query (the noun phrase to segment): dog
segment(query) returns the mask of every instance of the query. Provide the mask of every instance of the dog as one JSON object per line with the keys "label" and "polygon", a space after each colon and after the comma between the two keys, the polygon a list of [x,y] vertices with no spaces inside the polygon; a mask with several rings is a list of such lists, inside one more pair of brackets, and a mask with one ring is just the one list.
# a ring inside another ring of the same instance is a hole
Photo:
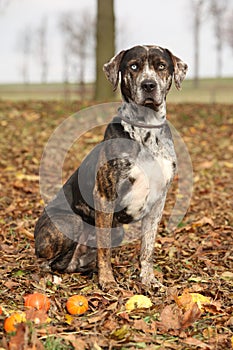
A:
{"label": "dog", "polygon": [[162,214],[166,198],[167,191],[176,171],[177,163],[171,132],[166,121],[166,97],[174,80],[175,86],[179,90],[187,71],[187,64],[173,54],[167,49],[157,46],[147,45],[143,46],[139,45],[122,51],[113,57],[103,68],[107,78],[115,91],[120,81],[121,92],[123,101],[116,115],[107,126],[103,140],[88,154],[79,167],[63,186],[56,196],[45,208],[35,227],[35,250],[37,257],[46,259],[53,271],[72,273],[78,271],[87,271],[98,266],[98,278],[100,286],[105,290],[117,285],[111,268],[111,248],[120,244],[124,236],[123,224],[129,223],[141,220],[141,230],[140,275],[142,283],[149,287],[159,287],[160,283],[155,277],[153,271],[153,258],[155,237]]}

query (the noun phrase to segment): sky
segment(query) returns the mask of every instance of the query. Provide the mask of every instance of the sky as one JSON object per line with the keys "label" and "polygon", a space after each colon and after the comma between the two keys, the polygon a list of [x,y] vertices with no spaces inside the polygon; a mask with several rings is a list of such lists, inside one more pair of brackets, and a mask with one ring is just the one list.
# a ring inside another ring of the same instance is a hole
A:
{"label": "sky", "polygon": [[[0,59],[0,83],[22,83],[22,47],[20,43],[22,39],[22,34],[25,30],[33,34],[40,25],[43,19],[47,18],[48,28],[48,50],[49,58],[48,81],[53,82],[58,82],[63,80],[62,57],[63,53],[62,46],[62,39],[58,24],[62,14],[69,12],[78,16],[86,9],[94,16],[96,12],[96,0],[0,0],[0,40],[1,44]],[[189,65],[188,77],[192,79],[194,72],[194,59],[191,0],[115,0],[115,13],[117,25],[117,52],[138,44],[155,44],[167,48]],[[213,25],[210,19],[206,18],[202,25],[200,49],[200,77],[216,77],[216,63],[215,38],[213,32]],[[233,76],[233,51],[225,45],[223,52],[223,76]],[[29,82],[40,82],[40,76],[38,59],[34,51],[29,58]],[[94,79],[94,66],[92,61],[88,65],[85,78],[88,82]],[[230,7],[233,8],[233,0],[228,0]]]}

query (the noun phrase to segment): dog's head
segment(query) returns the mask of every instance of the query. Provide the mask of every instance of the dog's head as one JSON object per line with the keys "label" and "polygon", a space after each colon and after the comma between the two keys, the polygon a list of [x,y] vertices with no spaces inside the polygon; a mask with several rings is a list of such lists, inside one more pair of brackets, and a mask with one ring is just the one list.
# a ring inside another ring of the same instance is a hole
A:
{"label": "dog's head", "polygon": [[121,79],[121,91],[123,98],[126,102],[135,102],[135,103],[143,106],[147,106],[155,110],[165,103],[166,96],[171,86],[173,77],[177,89],[181,89],[181,84],[186,75],[188,66],[182,60],[175,56],[167,49],[156,46],[136,46],[128,50],[122,51],[112,58],[109,62],[105,64],[103,68],[108,79],[112,84],[115,91],[119,81],[119,76]]}

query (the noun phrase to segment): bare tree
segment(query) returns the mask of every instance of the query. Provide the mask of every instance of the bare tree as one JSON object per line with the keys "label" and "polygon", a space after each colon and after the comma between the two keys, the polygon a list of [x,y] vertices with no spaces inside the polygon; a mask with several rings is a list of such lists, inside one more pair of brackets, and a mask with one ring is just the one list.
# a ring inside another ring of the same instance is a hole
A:
{"label": "bare tree", "polygon": [[98,0],[97,13],[96,38],[96,73],[95,96],[95,100],[102,100],[113,99],[114,95],[112,88],[105,78],[103,72],[103,64],[111,58],[115,53],[115,27],[114,4],[114,0]]}
{"label": "bare tree", "polygon": [[214,24],[214,31],[216,39],[216,52],[217,56],[216,69],[216,75],[219,79],[222,75],[222,54],[224,42],[224,34],[225,36],[224,29],[225,17],[228,7],[228,0],[211,0],[211,12],[213,16]]}
{"label": "bare tree", "polygon": [[230,11],[232,12],[230,12],[228,17],[227,18],[225,30],[226,40],[227,43],[232,50],[233,53],[233,10]]}
{"label": "bare tree", "polygon": [[48,74],[48,23],[47,18],[43,18],[40,25],[36,31],[36,39],[37,39],[35,43],[36,44],[35,53],[36,51],[36,56],[39,61],[41,72],[41,80],[42,84],[47,82]]}
{"label": "bare tree", "polygon": [[204,16],[205,12],[205,8],[204,6],[206,2],[206,0],[191,0],[192,2],[191,3],[193,15],[194,16],[193,21],[193,25],[194,45],[194,87],[198,89],[199,81],[199,66],[200,46],[200,38],[201,26]]}
{"label": "bare tree", "polygon": [[0,0],[0,14],[2,14],[9,5],[10,4],[10,0]]}
{"label": "bare tree", "polygon": [[20,35],[17,42],[17,46],[20,51],[21,51],[22,55],[22,61],[21,66],[20,68],[24,84],[28,84],[29,82],[29,72],[30,58],[32,45],[32,38],[31,34],[32,34],[31,28],[27,26],[20,33]]}
{"label": "bare tree", "polygon": [[84,83],[85,79],[86,67],[88,60],[92,55],[93,58],[94,48],[94,28],[95,26],[94,21],[88,10],[84,10],[83,12],[78,14],[78,16],[72,13],[67,13],[63,15],[60,21],[60,27],[64,36],[64,51],[63,55],[64,75],[66,81],[70,80],[69,79],[69,66],[72,65],[74,66],[77,73],[77,79],[80,84],[81,88],[81,93],[84,94]]}

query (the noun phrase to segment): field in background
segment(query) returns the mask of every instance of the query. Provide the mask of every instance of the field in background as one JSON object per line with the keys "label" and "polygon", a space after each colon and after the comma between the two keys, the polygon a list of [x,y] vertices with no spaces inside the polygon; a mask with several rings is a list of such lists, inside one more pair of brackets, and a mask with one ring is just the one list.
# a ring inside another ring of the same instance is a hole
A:
{"label": "field in background", "polygon": [[[37,99],[40,100],[74,100],[72,99],[81,100],[93,99],[93,85],[89,84],[85,85],[85,90],[81,93],[80,87],[76,84],[68,84],[50,83],[48,84],[29,84],[25,85],[21,84],[6,84],[0,85],[0,99],[6,99],[14,101],[19,100]],[[200,80],[199,88],[195,90],[192,79],[184,81],[182,91],[178,92],[174,86],[173,87],[168,97],[168,101],[176,103],[184,102],[207,103],[233,103],[233,78],[225,78],[221,79],[204,79]]]}

